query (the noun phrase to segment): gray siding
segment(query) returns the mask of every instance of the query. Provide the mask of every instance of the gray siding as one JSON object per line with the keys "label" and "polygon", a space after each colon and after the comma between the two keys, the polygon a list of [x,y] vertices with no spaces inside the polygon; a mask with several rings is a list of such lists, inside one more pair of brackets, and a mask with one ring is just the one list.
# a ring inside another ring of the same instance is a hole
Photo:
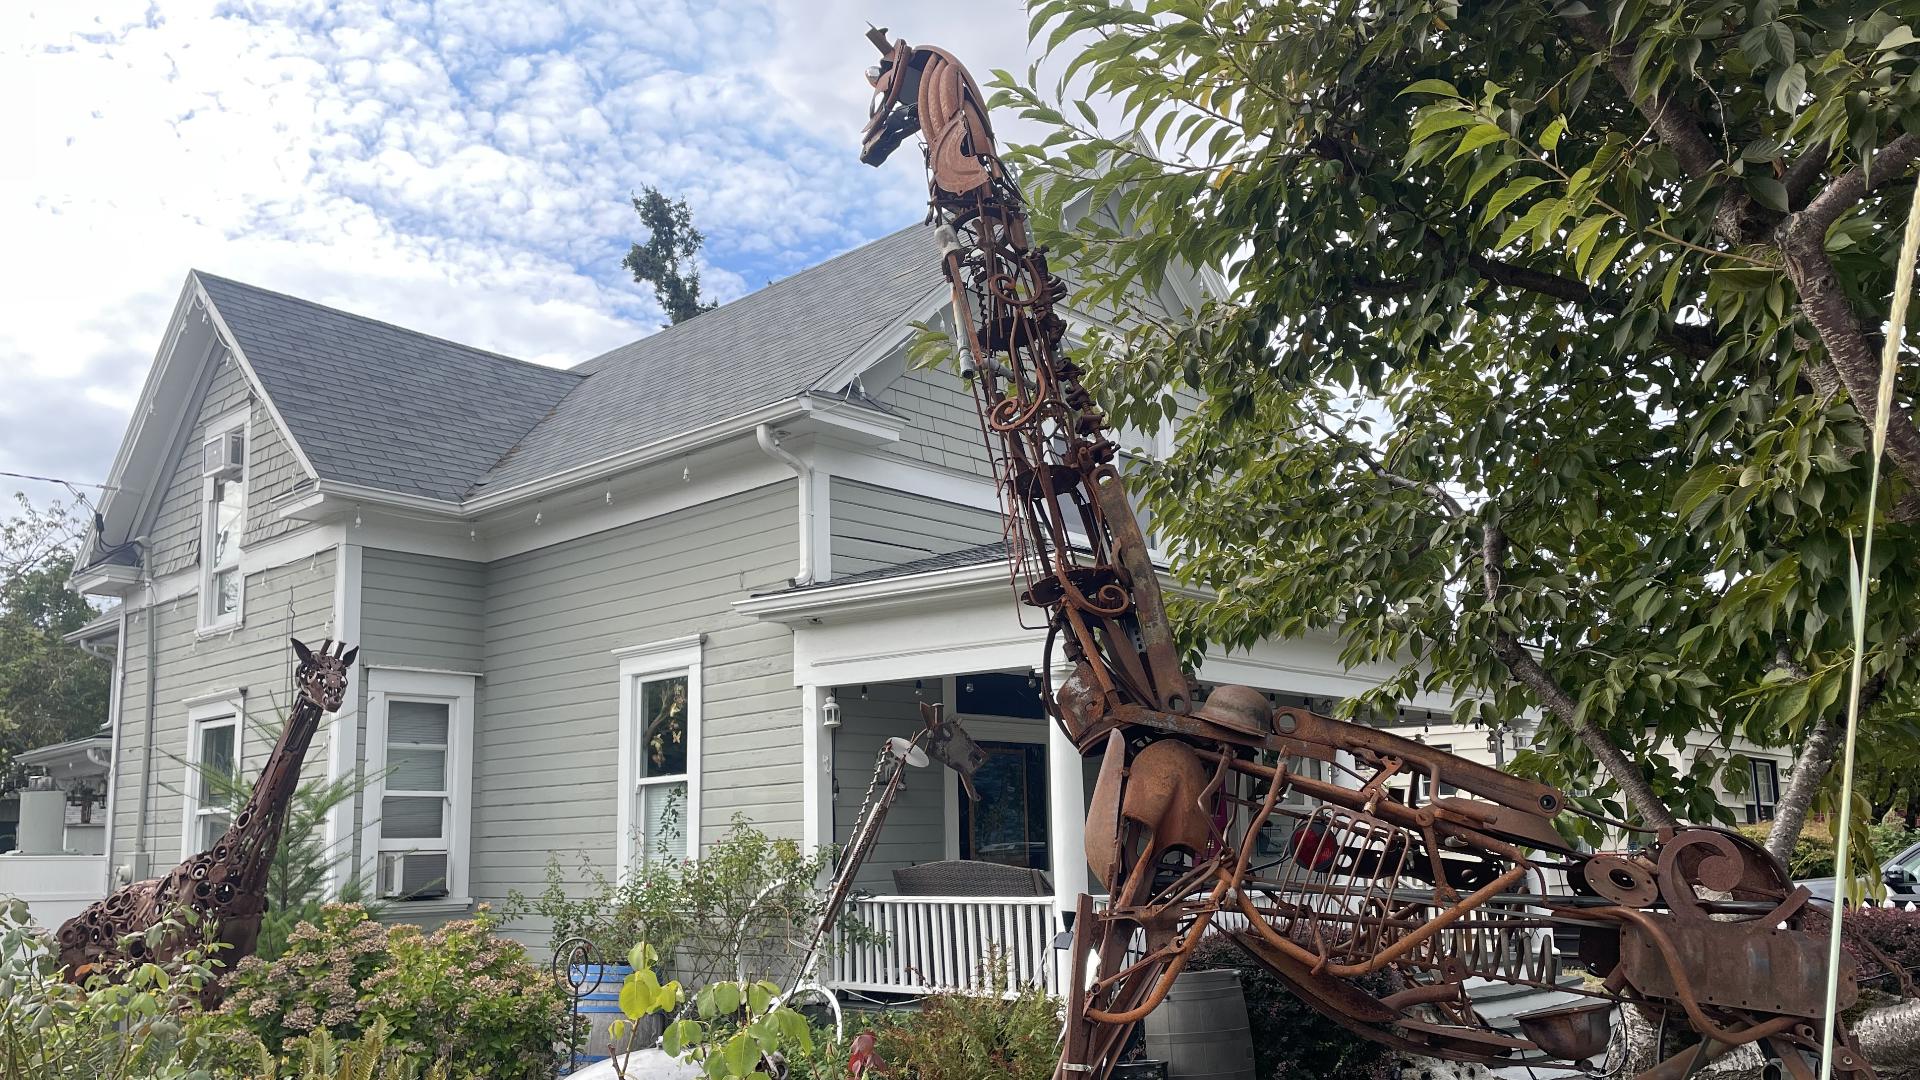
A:
{"label": "gray siding", "polygon": [[836,477],[831,484],[831,575],[844,576],[1001,541],[1002,521],[1000,514]]}
{"label": "gray siding", "polygon": [[879,394],[880,402],[910,420],[899,441],[889,446],[887,451],[982,477],[992,476],[973,396],[957,372],[944,365],[938,369],[905,371]]}
{"label": "gray siding", "polygon": [[[120,749],[113,767],[119,769],[113,818],[115,863],[131,861],[138,812],[142,758],[149,740],[146,723],[148,632],[158,622],[156,705],[148,818],[149,875],[171,870],[181,856],[181,813],[188,741],[187,699],[237,687],[246,690],[243,747],[246,774],[258,773],[292,703],[291,679],[295,664],[288,637],[314,642],[327,636],[332,615],[335,553],[328,552],[247,576],[243,625],[232,632],[196,639],[197,596],[192,594],[129,614],[122,699]],[[327,731],[323,727],[309,750],[302,772],[308,777],[325,776]]]}
{"label": "gray siding", "polygon": [[362,664],[373,666],[404,666],[468,672],[480,672],[484,659],[485,568],[479,563],[368,548],[362,554],[361,648]]}
{"label": "gray siding", "polygon": [[729,605],[748,594],[780,588],[791,569],[797,530],[793,482],[788,481],[490,564],[486,573],[484,694],[476,727],[471,887],[476,898],[498,901],[511,890],[538,891],[550,856],[576,877],[582,855],[611,872],[616,852],[618,670],[612,650],[704,632],[701,732],[703,760],[701,837],[713,841],[737,812],[774,835],[799,836],[801,797],[799,696],[791,680],[791,633],[784,627],[736,616]]}
{"label": "gray siding", "polygon": [[282,498],[310,485],[310,479],[294,453],[292,445],[275,422],[264,401],[258,399],[253,403],[250,429],[251,437],[247,470],[247,525],[242,544],[250,544],[283,535],[306,524],[297,520],[278,520]]}
{"label": "gray siding", "polygon": [[[485,568],[481,564],[382,549],[364,549],[361,556],[360,663],[363,674],[370,667],[412,667],[461,672],[480,672],[484,663]],[[355,773],[364,777],[369,747],[366,728],[368,713],[367,678],[361,677],[352,689],[358,696]],[[359,849],[360,830],[367,811],[363,797],[355,795],[352,818],[352,865],[364,866],[369,855]],[[485,680],[476,681],[475,716],[484,706]]]}
{"label": "gray siding", "polygon": [[242,545],[275,538],[303,525],[300,521],[278,522],[275,500],[304,485],[308,478],[264,403],[252,397],[251,388],[237,362],[224,352],[216,366],[179,456],[159,498],[147,546],[150,567],[156,578],[198,565],[202,518],[201,447],[211,422],[240,408],[250,408],[250,438],[247,486],[247,522]]}
{"label": "gray siding", "polygon": [[[916,697],[911,682],[840,688],[836,700],[841,705],[842,725],[834,734],[836,796],[834,800],[834,836],[836,844],[848,844],[873,775],[876,757],[884,740],[891,736],[911,737],[921,726],[918,705],[921,700],[939,701],[943,680],[928,679],[922,697]],[[878,894],[896,893],[891,874],[895,868],[943,858],[945,839],[944,812],[944,786],[954,782],[950,771],[937,763],[909,771],[901,793],[889,813],[875,845],[856,880],[859,887]]]}

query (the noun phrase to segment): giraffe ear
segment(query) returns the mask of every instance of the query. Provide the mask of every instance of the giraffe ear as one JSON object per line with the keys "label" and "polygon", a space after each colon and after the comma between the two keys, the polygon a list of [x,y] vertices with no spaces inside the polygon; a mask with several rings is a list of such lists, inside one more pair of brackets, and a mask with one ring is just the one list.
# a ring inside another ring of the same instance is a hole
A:
{"label": "giraffe ear", "polygon": [[311,663],[313,658],[310,648],[297,639],[290,639],[294,650],[303,664]]}
{"label": "giraffe ear", "polygon": [[351,669],[357,657],[359,649],[358,646],[347,650],[342,656],[341,661],[342,667],[346,669]]}

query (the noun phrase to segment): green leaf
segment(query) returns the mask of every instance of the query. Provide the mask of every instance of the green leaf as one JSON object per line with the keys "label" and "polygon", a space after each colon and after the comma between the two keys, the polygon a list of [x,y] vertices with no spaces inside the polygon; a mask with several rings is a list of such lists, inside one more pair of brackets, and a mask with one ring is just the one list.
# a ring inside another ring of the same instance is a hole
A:
{"label": "green leaf", "polygon": [[1914,31],[1904,23],[1897,26],[1885,34],[1876,47],[1875,51],[1884,51],[1901,48],[1918,40]]}
{"label": "green leaf", "polygon": [[1504,140],[1508,137],[1504,130],[1493,124],[1483,123],[1469,130],[1465,135],[1449,160],[1455,160],[1491,143]]}
{"label": "green leaf", "polygon": [[1459,100],[1462,96],[1452,84],[1444,80],[1433,78],[1418,80],[1400,91],[1397,97],[1415,93],[1430,94]]}
{"label": "green leaf", "polygon": [[1783,213],[1788,212],[1788,192],[1780,181],[1768,175],[1756,172],[1748,175],[1745,179],[1746,188],[1756,201],[1767,208]]}
{"label": "green leaf", "polygon": [[1568,125],[1564,116],[1557,116],[1540,135],[1540,144],[1542,148],[1548,151],[1554,150],[1561,138],[1567,130]]}
{"label": "green leaf", "polygon": [[1409,136],[1409,144],[1418,144],[1435,135],[1451,129],[1470,126],[1480,122],[1480,118],[1463,107],[1434,106],[1428,109],[1415,124]]}
{"label": "green leaf", "polygon": [[1793,63],[1786,67],[1769,80],[1772,85],[1772,100],[1779,109],[1790,114],[1798,112],[1805,97],[1808,83],[1806,70],[1803,64]]}
{"label": "green leaf", "polygon": [[723,1052],[723,1058],[731,1074],[737,1076],[747,1076],[759,1062],[760,1052],[757,1044],[745,1032],[736,1034],[726,1042]]}
{"label": "green leaf", "polygon": [[729,1016],[739,1011],[742,996],[740,984],[731,982],[724,982],[713,985],[716,1016]]}
{"label": "green leaf", "polygon": [[1482,217],[1482,222],[1490,222],[1515,201],[1548,182],[1544,177],[1528,176],[1513,180],[1504,186],[1490,198]]}
{"label": "green leaf", "polygon": [[1463,202],[1470,202],[1488,183],[1514,165],[1517,160],[1515,155],[1508,153],[1502,153],[1478,167],[1464,189],[1461,197]]}
{"label": "green leaf", "polygon": [[755,1015],[765,1013],[773,997],[778,993],[778,988],[764,982],[758,982],[748,986],[746,995],[749,1011]]}

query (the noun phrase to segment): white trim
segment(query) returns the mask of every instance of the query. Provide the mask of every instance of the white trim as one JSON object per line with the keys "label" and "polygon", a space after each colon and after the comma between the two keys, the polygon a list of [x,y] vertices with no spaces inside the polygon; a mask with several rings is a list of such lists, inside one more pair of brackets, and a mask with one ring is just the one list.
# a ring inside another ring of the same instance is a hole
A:
{"label": "white trim", "polygon": [[193,718],[195,713],[207,706],[214,706],[232,703],[243,703],[248,688],[244,686],[233,686],[186,697],[181,700],[181,705],[189,711],[189,719]]}
{"label": "white trim", "polygon": [[198,695],[183,702],[187,711],[187,742],[181,791],[180,856],[182,862],[202,850],[197,843],[198,826],[206,807],[200,806],[198,793],[201,789],[200,760],[203,733],[207,728],[231,726],[234,732],[233,759],[236,772],[245,773],[245,735],[247,724],[244,688],[235,688],[212,694]]}
{"label": "white trim", "polygon": [[[371,818],[364,805],[365,789],[329,809],[324,826],[324,849],[330,862],[327,878],[329,894],[338,896],[355,877],[366,880],[365,869],[370,863],[369,848],[362,847],[357,854],[352,820],[357,802],[364,818]],[[360,645],[363,549],[356,544],[336,543],[335,550],[334,584],[330,636],[351,646]],[[367,687],[353,684],[350,673],[348,691],[329,722],[327,773],[329,781],[336,783],[354,774],[359,751],[360,703]]]}
{"label": "white trim", "polygon": [[454,676],[477,680],[485,678],[482,672],[403,665],[379,664],[363,664],[369,672],[377,671],[384,672],[429,675],[441,675]]}
{"label": "white trim", "polygon": [[318,473],[260,379],[238,344],[238,340],[227,325],[197,274],[193,272],[190,276],[191,285],[199,297],[219,336],[238,363],[253,392],[265,408],[308,477],[317,478]]}
{"label": "white trim", "polygon": [[[375,875],[381,872],[378,857],[380,846],[378,809],[386,793],[388,730],[387,707],[392,700],[435,702],[448,705],[448,725],[445,847],[448,858],[447,896],[432,899],[451,905],[471,904],[470,871],[475,700],[475,679],[464,676],[374,669],[366,676],[369,696],[366,725],[366,773],[369,778],[363,793],[363,836],[373,833],[372,847],[363,849],[363,862],[372,862]],[[396,909],[406,910],[411,901],[391,900]],[[377,893],[381,883],[376,879],[371,882]]]}
{"label": "white trim", "polygon": [[641,751],[636,700],[641,683],[651,676],[685,675],[687,680],[687,755],[685,781],[687,794],[683,825],[690,858],[699,852],[701,825],[703,654],[704,634],[618,648],[611,653],[618,663],[619,693],[616,830],[615,842],[617,875],[624,876],[634,863],[635,832],[638,827],[638,795],[641,785],[639,755]]}
{"label": "white trim", "polygon": [[[242,470],[240,477],[224,481],[202,476],[199,502],[201,516],[197,582],[200,598],[196,628],[197,637],[232,631],[244,624],[246,571],[241,564],[249,505],[248,490],[253,468],[252,408],[249,404],[221,415],[207,424],[203,432],[202,443],[215,439],[223,439],[235,431],[241,432],[243,441]],[[239,492],[238,523],[232,541],[232,565],[216,565],[212,554],[219,518],[213,500],[216,486],[223,483],[237,487]],[[235,608],[225,615],[216,615],[212,609],[217,597],[215,578],[220,572],[231,572],[238,582]]]}
{"label": "white trim", "polygon": [[834,840],[833,776],[834,762],[832,731],[824,726],[824,706],[833,688],[810,684],[801,688],[802,778],[802,849],[809,854]]}
{"label": "white trim", "polygon": [[[960,794],[957,774],[951,777],[942,775],[943,795],[943,858],[950,861],[960,859],[960,846],[958,830],[959,806]],[[940,680],[942,698],[946,715],[957,715],[957,687],[955,676],[942,676]],[[943,774],[951,770],[941,769]]]}
{"label": "white trim", "polygon": [[830,391],[839,391],[893,353],[905,341],[914,322],[923,321],[949,307],[952,287],[943,281],[907,308],[902,315],[873,335],[849,354],[847,358],[816,380],[815,385]]}

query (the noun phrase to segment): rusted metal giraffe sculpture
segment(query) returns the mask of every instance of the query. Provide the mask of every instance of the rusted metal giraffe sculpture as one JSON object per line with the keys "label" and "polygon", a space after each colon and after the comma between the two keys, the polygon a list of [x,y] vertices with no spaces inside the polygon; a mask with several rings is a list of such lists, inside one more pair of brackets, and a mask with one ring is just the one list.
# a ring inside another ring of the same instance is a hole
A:
{"label": "rusted metal giraffe sculpture", "polygon": [[[883,61],[868,73],[876,95],[860,158],[876,167],[911,134],[924,133],[932,223],[951,297],[961,371],[973,388],[1005,510],[1014,583],[1021,602],[1045,614],[1048,665],[1058,641],[1072,667],[1049,710],[1083,754],[1102,757],[1086,828],[1086,856],[1109,896],[1103,907],[1081,896],[1073,929],[1071,990],[1058,1080],[1108,1076],[1133,1026],[1163,999],[1204,933],[1224,932],[1326,1017],[1370,1039],[1414,1053],[1473,1062],[1585,1061],[1606,1052],[1617,1006],[1630,1005],[1689,1026],[1705,1040],[1639,1074],[1638,1080],[1676,1080],[1735,1046],[1755,1043],[1795,1080],[1812,1080],[1823,1001],[1825,945],[1805,928],[1808,896],[1764,850],[1737,834],[1710,828],[1664,831],[1634,854],[1581,854],[1559,836],[1552,819],[1569,809],[1559,792],[1377,729],[1271,704],[1254,689],[1222,685],[1200,702],[1178,659],[1146,544],[1114,463],[1118,452],[1073,360],[1062,351],[1064,285],[1030,237],[1022,195],[997,156],[983,94],[949,53],[871,32]],[[1590,1002],[1517,1018],[1520,1030],[1498,1028],[1476,1011],[1469,979],[1563,989]],[[1582,961],[1605,979],[1600,987],[1557,987],[1547,929],[1577,927]],[[1860,1080],[1873,1074],[1843,1031],[1835,1073]],[[1286,840],[1257,859],[1261,839],[1291,824]],[[1839,993],[1843,1008],[1859,991],[1851,962]],[[1359,979],[1388,972],[1393,989],[1377,991]]]}
{"label": "rusted metal giraffe sculpture", "polygon": [[57,936],[62,963],[70,980],[78,981],[94,971],[110,972],[119,964],[167,958],[185,942],[167,941],[151,949],[142,934],[168,917],[188,909],[200,917],[195,939],[225,943],[216,959],[229,967],[254,951],[266,905],[267,877],[281,838],[307,750],[324,715],[337,711],[344,699],[348,676],[359,649],[325,640],[316,651],[295,639],[291,645],[301,661],[296,671],[297,701],[245,804],[213,847],[187,859],[165,877],[130,883],[62,924]]}

